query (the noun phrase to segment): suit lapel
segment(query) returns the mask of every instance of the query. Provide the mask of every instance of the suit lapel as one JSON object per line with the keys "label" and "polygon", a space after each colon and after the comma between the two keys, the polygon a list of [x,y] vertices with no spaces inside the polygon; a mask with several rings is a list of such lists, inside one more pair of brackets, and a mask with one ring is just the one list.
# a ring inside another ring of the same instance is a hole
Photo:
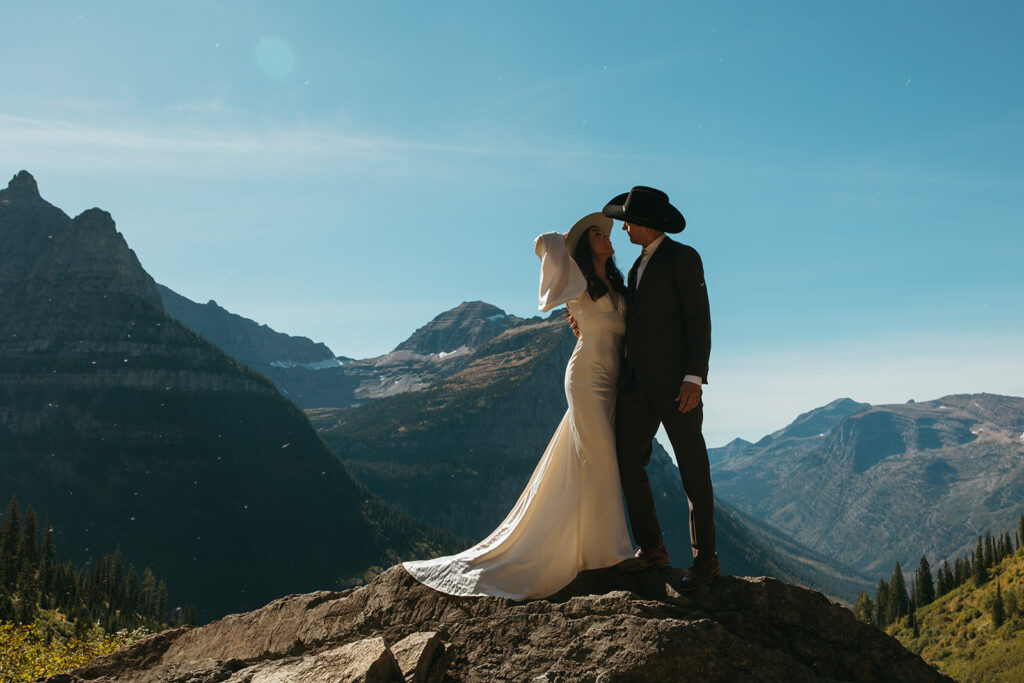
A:
{"label": "suit lapel", "polygon": [[[658,247],[651,256],[638,285],[634,283],[635,296],[639,296],[641,292],[647,289],[647,284],[651,282],[652,276],[659,272],[663,264],[666,263],[667,253],[670,249],[667,244],[672,241],[666,236]],[[633,282],[636,282],[635,272],[631,271],[633,274]],[[638,260],[634,270],[638,268],[639,261]]]}
{"label": "suit lapel", "polygon": [[641,259],[638,257],[628,272],[627,277],[627,285],[630,296],[634,295],[636,291],[636,279],[639,266]]}

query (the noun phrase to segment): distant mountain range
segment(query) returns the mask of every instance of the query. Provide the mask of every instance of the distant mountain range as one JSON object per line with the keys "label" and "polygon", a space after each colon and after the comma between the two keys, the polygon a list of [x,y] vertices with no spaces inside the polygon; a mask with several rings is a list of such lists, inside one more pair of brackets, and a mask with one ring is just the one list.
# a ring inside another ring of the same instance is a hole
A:
{"label": "distant mountain range", "polygon": [[290,336],[228,311],[211,301],[206,304],[196,303],[162,285],[158,285],[167,313],[235,359],[269,378],[282,393],[303,409],[348,407],[373,399],[422,389],[462,369],[475,349],[504,330],[524,322],[494,306],[480,301],[466,302],[441,314],[419,329],[389,354],[360,360],[335,355],[327,346],[304,337]]}
{"label": "distant mountain range", "polygon": [[[406,557],[428,555],[459,547],[453,536],[397,512],[355,481],[312,429],[304,415],[264,377],[239,364],[165,313],[158,288],[125,242],[108,213],[93,208],[73,219],[41,198],[34,178],[23,170],[0,193],[0,500],[16,494],[21,502],[49,515],[62,536],[63,554],[79,563],[121,547],[126,562],[149,566],[167,581],[173,601],[195,603],[200,621],[260,605],[285,593],[335,587]],[[249,344],[255,358],[260,346]]]}
{"label": "distant mountain range", "polygon": [[871,575],[886,575],[897,561],[908,563],[926,554],[933,562],[973,547],[974,539],[988,530],[1010,527],[1024,509],[1024,398],[979,394],[947,396],[933,401],[874,406],[842,399],[798,417],[792,424],[752,444],[734,442],[718,452],[712,476],[717,493],[741,509],[780,528],[811,548]]}

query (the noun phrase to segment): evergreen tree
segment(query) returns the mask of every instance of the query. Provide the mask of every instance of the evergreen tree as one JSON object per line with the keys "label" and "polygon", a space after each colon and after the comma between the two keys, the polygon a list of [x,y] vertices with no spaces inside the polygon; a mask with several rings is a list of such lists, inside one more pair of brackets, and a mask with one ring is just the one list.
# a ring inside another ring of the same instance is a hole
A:
{"label": "evergreen tree", "polygon": [[953,587],[957,587],[963,584],[964,578],[964,572],[963,561],[961,558],[957,558],[954,563],[955,570],[954,577]]}
{"label": "evergreen tree", "polygon": [[5,621],[14,621],[14,605],[8,592],[3,586],[0,586],[0,622]]}
{"label": "evergreen tree", "polygon": [[986,568],[992,568],[996,563],[996,557],[993,539],[991,532],[987,532],[985,537],[984,550],[984,564]]}
{"label": "evergreen tree", "polygon": [[999,628],[1003,623],[1005,619],[1005,612],[1003,599],[1002,597],[1000,584],[997,580],[995,598],[994,598],[991,609],[991,615],[994,628]]}
{"label": "evergreen tree", "polygon": [[164,623],[168,621],[168,597],[166,583],[162,580],[160,580],[157,587],[156,608],[156,618],[159,622]]}
{"label": "evergreen tree", "polygon": [[17,590],[18,600],[15,612],[15,621],[22,624],[28,624],[34,621],[38,614],[38,593],[35,581],[35,573],[28,558],[25,558],[17,579]]}
{"label": "evergreen tree", "polygon": [[1019,551],[1022,542],[1024,542],[1024,514],[1022,514],[1019,520],[1018,525],[1018,540],[1017,547]]}
{"label": "evergreen tree", "polygon": [[152,618],[156,616],[156,579],[150,568],[146,567],[143,573],[141,599],[141,613],[144,618]]}
{"label": "evergreen tree", "polygon": [[922,556],[920,560],[916,578],[918,604],[922,606],[929,604],[935,599],[936,593],[930,566],[925,556]]}
{"label": "evergreen tree", "polygon": [[1018,615],[1020,611],[1020,601],[1018,595],[1018,591],[1011,586],[1008,590],[1004,599],[1005,609],[1005,614],[1006,618],[1012,618]]}
{"label": "evergreen tree", "polygon": [[[972,576],[975,587],[981,587],[988,579],[988,573],[987,568],[984,562],[981,558],[983,555],[983,550],[979,553],[976,549],[973,563],[973,572]],[[981,542],[979,536],[979,549],[981,549]]]}
{"label": "evergreen tree", "polygon": [[875,602],[876,615],[875,622],[879,628],[883,628],[889,624],[887,607],[888,608],[890,590],[888,585],[884,579],[880,579],[876,589]]}
{"label": "evergreen tree", "polygon": [[909,596],[907,591],[904,577],[899,563],[897,561],[890,583],[890,600],[893,605],[893,621],[907,614],[909,610]]}
{"label": "evergreen tree", "polygon": [[948,563],[948,560],[944,560],[937,573],[936,598],[946,594],[952,589],[950,571]]}
{"label": "evergreen tree", "polygon": [[19,550],[20,546],[20,534],[21,528],[19,506],[16,495],[12,495],[7,507],[0,530],[0,585],[12,592],[20,566]]}
{"label": "evergreen tree", "polygon": [[38,538],[38,524],[35,512],[30,504],[26,509],[22,522],[22,532],[19,551],[22,562],[27,561],[31,564],[33,570],[38,569],[40,557]]}
{"label": "evergreen tree", "polygon": [[875,622],[874,605],[868,593],[864,592],[860,592],[854,607],[854,614],[858,620],[870,624]]}
{"label": "evergreen tree", "polygon": [[44,519],[44,544],[40,563],[39,578],[40,590],[46,607],[51,608],[57,606],[52,602],[55,590],[58,565],[56,554],[56,549],[49,517],[47,515]]}
{"label": "evergreen tree", "polygon": [[139,576],[134,567],[130,567],[125,579],[124,586],[124,609],[134,614],[140,613],[141,587],[141,581]]}

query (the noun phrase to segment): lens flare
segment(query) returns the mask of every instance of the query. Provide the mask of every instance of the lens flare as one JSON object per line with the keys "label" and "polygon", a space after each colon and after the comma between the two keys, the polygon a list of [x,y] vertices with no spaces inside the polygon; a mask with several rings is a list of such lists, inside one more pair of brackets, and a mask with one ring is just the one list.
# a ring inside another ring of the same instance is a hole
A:
{"label": "lens flare", "polygon": [[265,36],[259,40],[253,50],[253,56],[259,68],[272,77],[283,78],[291,73],[295,65],[295,56],[289,45],[281,39],[273,36]]}

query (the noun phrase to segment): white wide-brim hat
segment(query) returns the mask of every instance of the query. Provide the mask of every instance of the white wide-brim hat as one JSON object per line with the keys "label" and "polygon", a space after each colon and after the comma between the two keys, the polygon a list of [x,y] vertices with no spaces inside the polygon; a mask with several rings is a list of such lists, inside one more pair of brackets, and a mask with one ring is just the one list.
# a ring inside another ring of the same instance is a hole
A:
{"label": "white wide-brim hat", "polygon": [[606,236],[611,234],[613,226],[613,219],[604,215],[599,212],[589,214],[578,220],[568,232],[564,236],[566,249],[570,259],[574,256],[575,251],[581,237],[588,232],[591,227],[598,227]]}

